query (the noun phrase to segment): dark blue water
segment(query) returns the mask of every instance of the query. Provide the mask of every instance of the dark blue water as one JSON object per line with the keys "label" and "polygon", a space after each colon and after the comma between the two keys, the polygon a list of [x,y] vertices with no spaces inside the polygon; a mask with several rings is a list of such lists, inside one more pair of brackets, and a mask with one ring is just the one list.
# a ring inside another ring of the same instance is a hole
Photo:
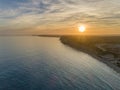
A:
{"label": "dark blue water", "polygon": [[120,77],[117,73],[107,66],[85,53],[76,51],[68,47],[63,45],[59,40],[59,38],[55,38],[29,37],[0,37],[0,90],[120,90]]}

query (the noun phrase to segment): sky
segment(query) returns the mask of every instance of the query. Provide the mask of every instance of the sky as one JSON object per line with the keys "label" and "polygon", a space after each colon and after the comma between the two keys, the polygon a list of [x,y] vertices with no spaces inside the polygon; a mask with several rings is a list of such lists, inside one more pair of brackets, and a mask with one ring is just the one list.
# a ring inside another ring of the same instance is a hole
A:
{"label": "sky", "polygon": [[120,0],[0,0],[0,35],[5,35],[14,34],[18,35],[19,34],[28,34],[32,35],[37,34],[65,34],[72,33],[70,34],[77,33],[78,25],[85,25],[87,29],[86,32],[86,33],[95,34],[99,33],[103,34],[107,33],[108,35],[109,33],[116,34],[120,34]]}

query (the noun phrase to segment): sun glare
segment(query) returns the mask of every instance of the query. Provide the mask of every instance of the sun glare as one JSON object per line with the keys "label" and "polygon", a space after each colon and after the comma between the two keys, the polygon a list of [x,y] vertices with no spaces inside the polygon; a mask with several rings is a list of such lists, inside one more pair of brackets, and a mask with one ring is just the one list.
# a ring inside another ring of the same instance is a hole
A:
{"label": "sun glare", "polygon": [[79,31],[80,32],[85,32],[86,28],[85,26],[80,26],[78,27]]}

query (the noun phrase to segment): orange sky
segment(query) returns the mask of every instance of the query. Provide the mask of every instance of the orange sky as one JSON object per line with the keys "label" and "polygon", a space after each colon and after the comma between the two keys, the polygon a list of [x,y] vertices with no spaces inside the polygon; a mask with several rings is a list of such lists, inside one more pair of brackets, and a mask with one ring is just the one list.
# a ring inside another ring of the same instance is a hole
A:
{"label": "orange sky", "polygon": [[25,0],[27,1],[21,0],[22,1],[14,0],[7,0],[3,1],[0,1],[0,35],[25,35],[44,34],[82,34],[78,32],[78,29],[79,25],[84,24],[86,27],[86,32],[83,33],[86,34],[120,34],[120,0]]}

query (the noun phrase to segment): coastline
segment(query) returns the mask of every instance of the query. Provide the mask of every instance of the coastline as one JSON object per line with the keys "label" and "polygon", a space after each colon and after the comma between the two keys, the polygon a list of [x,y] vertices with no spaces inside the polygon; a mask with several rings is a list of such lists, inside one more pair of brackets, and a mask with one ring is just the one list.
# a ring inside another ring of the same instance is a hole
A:
{"label": "coastline", "polygon": [[[77,45],[80,43],[77,41],[75,41],[70,38],[72,37],[76,37],[74,36],[68,36],[70,37],[66,36],[62,36],[64,37],[60,37],[60,41],[64,44],[71,47],[72,48],[77,50],[80,51],[84,52],[90,55],[98,60],[102,62],[111,68],[116,72],[119,74],[120,74],[120,67],[119,67],[112,63],[108,60],[107,61],[104,57],[103,59],[98,53],[97,55],[97,50],[92,49],[89,47],[82,45]],[[70,41],[70,39],[71,39],[71,40]]]}

